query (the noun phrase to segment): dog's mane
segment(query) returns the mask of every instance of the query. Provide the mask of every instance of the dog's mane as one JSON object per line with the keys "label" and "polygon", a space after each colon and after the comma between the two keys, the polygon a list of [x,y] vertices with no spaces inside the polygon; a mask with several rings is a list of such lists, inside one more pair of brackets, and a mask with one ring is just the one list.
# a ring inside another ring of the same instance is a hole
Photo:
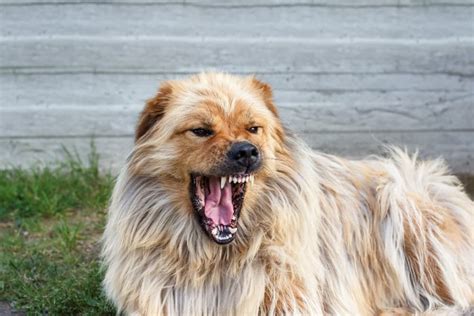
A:
{"label": "dog's mane", "polygon": [[[388,158],[372,159],[361,162],[345,160],[314,152],[290,133],[275,157],[274,175],[259,185],[262,193],[253,209],[245,209],[240,218],[239,235],[233,243],[223,246],[215,244],[201,231],[192,211],[157,177],[135,174],[133,155],[119,177],[113,194],[108,223],[104,237],[104,260],[108,268],[105,284],[110,297],[114,297],[119,310],[138,310],[137,304],[148,307],[146,313],[153,315],[229,314],[238,312],[243,315],[268,314],[350,314],[359,311],[378,312],[377,307],[409,305],[420,311],[445,306],[447,301],[468,307],[473,283],[466,256],[453,263],[454,249],[451,240],[456,240],[459,252],[472,253],[470,225],[472,221],[472,203],[459,188],[456,178],[446,175],[446,168],[440,160],[421,164],[401,150],[392,150]],[[444,231],[421,216],[422,212],[436,223],[443,223]]]}

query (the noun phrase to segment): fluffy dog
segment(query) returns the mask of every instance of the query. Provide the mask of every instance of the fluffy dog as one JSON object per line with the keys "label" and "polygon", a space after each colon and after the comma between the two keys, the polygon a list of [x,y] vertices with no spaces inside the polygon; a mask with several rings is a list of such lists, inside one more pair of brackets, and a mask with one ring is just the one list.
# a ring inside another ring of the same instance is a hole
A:
{"label": "fluffy dog", "polygon": [[162,315],[357,314],[361,315],[420,312],[460,313],[473,303],[473,224],[474,204],[466,195],[457,179],[449,174],[441,161],[420,162],[399,149],[391,149],[389,157],[354,161],[314,152],[282,126],[268,85],[253,78],[216,73],[204,73],[182,80],[164,82],[156,96],[147,102],[137,125],[135,147],[117,181],[109,209],[109,216],[104,235],[103,256],[106,267],[105,290],[121,312],[136,315]]}

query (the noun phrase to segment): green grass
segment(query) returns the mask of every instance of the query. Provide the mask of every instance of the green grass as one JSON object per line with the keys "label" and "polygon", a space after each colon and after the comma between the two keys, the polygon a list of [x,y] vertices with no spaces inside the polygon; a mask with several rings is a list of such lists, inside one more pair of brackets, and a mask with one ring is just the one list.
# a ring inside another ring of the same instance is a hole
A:
{"label": "green grass", "polygon": [[0,170],[0,302],[7,302],[29,315],[115,315],[115,310],[107,301],[102,293],[101,282],[103,275],[98,258],[99,248],[98,241],[102,232],[106,213],[105,209],[111,192],[113,180],[110,174],[99,172],[97,155],[93,149],[89,159],[85,164],[76,155],[66,151],[66,160],[53,167],[37,167],[26,170],[22,169]]}

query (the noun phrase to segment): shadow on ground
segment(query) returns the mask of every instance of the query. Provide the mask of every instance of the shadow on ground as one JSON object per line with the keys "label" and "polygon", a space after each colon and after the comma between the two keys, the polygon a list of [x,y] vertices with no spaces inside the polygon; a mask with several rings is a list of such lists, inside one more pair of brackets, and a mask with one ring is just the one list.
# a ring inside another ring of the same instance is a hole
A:
{"label": "shadow on ground", "polygon": [[466,192],[470,195],[471,199],[474,199],[474,175],[466,174],[459,174],[458,176],[461,181],[464,185]]}

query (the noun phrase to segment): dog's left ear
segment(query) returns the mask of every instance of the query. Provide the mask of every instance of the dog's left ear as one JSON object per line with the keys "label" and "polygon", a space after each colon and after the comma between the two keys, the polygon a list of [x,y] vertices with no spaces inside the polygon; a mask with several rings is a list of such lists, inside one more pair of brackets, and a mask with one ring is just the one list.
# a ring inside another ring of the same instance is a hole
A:
{"label": "dog's left ear", "polygon": [[265,102],[265,103],[272,113],[278,118],[279,118],[278,110],[273,102],[273,96],[272,89],[270,85],[259,80],[252,76],[251,81],[252,79],[252,84],[257,91],[261,94]]}
{"label": "dog's left ear", "polygon": [[172,84],[169,82],[164,82],[161,86],[156,96],[148,100],[143,111],[141,112],[136,129],[135,136],[135,142],[137,142],[148,133],[148,131],[163,117],[166,108],[170,100],[172,92]]}

